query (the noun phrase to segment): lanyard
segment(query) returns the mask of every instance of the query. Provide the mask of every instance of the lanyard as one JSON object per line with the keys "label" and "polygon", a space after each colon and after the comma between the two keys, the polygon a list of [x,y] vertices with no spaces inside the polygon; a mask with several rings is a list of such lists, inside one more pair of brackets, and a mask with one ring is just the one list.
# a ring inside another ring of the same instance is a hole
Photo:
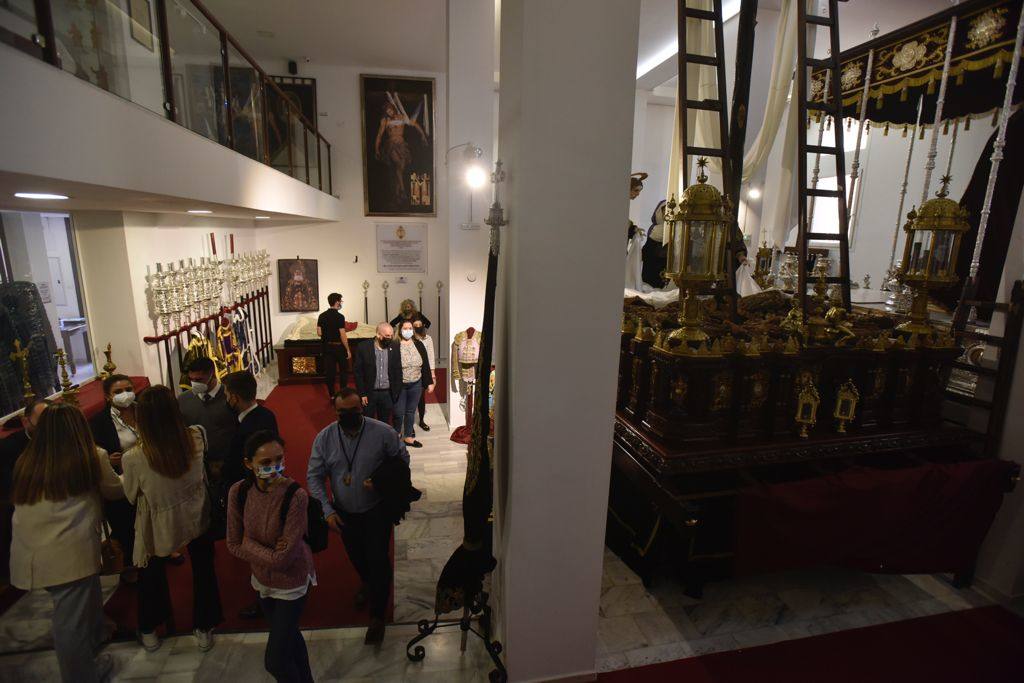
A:
{"label": "lanyard", "polygon": [[360,432],[353,451],[352,457],[350,458],[345,447],[343,431],[339,423],[338,425],[339,445],[348,466],[349,473],[351,473],[353,466],[358,454],[358,450],[363,436],[365,432],[365,424],[361,426]]}

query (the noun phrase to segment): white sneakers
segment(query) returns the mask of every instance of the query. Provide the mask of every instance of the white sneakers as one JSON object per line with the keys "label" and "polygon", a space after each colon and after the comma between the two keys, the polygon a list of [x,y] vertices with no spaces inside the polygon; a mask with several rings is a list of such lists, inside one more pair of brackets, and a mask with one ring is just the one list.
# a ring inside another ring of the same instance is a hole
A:
{"label": "white sneakers", "polygon": [[156,632],[145,633],[140,631],[138,634],[138,641],[147,652],[154,652],[161,647],[162,642]]}
{"label": "white sneakers", "polygon": [[207,630],[195,629],[194,634],[198,642],[199,649],[204,652],[210,651],[214,644],[212,629]]}
{"label": "white sneakers", "polygon": [[[156,632],[148,633],[144,633],[140,631],[138,634],[138,641],[147,652],[154,652],[161,647],[162,642]],[[212,629],[207,630],[195,629],[193,633],[197,640],[198,646],[201,651],[206,652],[210,650],[214,644],[213,633]]]}

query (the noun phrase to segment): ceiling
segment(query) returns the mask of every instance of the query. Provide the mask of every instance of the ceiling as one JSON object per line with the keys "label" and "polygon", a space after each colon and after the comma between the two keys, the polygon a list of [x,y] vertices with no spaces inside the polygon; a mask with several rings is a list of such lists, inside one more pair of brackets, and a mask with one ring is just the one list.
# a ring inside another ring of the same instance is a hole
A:
{"label": "ceiling", "polygon": [[[313,63],[430,71],[445,71],[447,55],[446,24],[446,0],[287,0],[205,0],[204,4],[247,51],[258,59],[309,60]],[[177,3],[190,4],[185,0],[168,0],[169,11]]]}
{"label": "ceiling", "polygon": [[[182,198],[64,180],[0,171],[0,211],[63,212],[90,210],[106,210],[152,212],[181,215],[184,224],[202,225],[206,221],[215,220],[220,226],[228,220],[239,220],[250,226],[259,226],[316,222],[306,217],[261,211]],[[58,194],[70,197],[66,200],[38,200],[13,197],[15,192],[26,192]],[[188,214],[188,210],[211,210],[209,215]],[[256,215],[267,216],[267,219],[254,219]]]}

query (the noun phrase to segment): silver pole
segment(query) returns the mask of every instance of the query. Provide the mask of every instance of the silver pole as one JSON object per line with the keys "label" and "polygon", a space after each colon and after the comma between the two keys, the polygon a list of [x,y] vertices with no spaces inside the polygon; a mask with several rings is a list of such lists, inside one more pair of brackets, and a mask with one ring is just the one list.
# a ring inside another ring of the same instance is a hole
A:
{"label": "silver pole", "polygon": [[935,167],[935,159],[937,155],[937,148],[939,128],[943,113],[945,96],[957,24],[957,18],[954,14],[951,20],[939,90],[930,142],[930,146],[925,167],[925,175],[922,193],[921,204],[927,201],[932,174]]}

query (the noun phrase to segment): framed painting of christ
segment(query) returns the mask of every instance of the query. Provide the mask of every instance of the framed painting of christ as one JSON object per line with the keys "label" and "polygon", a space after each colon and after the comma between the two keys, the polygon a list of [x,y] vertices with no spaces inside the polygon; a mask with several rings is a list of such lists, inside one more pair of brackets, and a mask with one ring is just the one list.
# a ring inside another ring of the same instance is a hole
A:
{"label": "framed painting of christ", "polygon": [[364,210],[366,216],[436,216],[434,149],[435,134],[433,118],[435,86],[434,78],[360,75],[364,191]]}

